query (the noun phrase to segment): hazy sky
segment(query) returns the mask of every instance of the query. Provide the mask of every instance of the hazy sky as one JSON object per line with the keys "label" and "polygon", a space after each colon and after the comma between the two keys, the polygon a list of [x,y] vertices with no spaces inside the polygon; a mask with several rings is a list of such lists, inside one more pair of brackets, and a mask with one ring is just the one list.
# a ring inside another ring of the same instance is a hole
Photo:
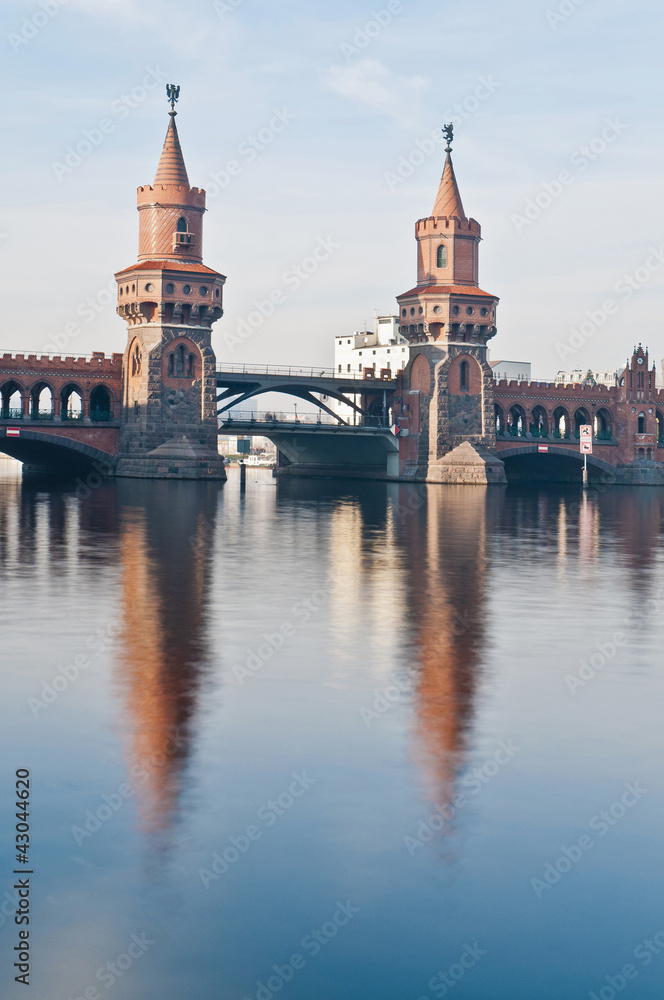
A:
{"label": "hazy sky", "polygon": [[[67,354],[124,349],[124,326],[115,313],[113,272],[134,263],[137,244],[136,186],[152,182],[168,120],[165,82],[181,84],[178,124],[191,183],[208,189],[204,256],[207,263],[227,275],[225,316],[215,326],[214,342],[220,360],[332,364],[334,337],[372,323],[373,311],[394,312],[395,296],[415,284],[414,222],[431,211],[445,154],[430,135],[455,116],[454,162],[466,212],[482,224],[481,286],[501,299],[492,357],[532,360],[535,375],[548,376],[565,367],[616,367],[641,340],[658,360],[663,356],[664,228],[661,52],[662,14],[656,0],[448,0],[322,4],[317,0],[67,0],[2,0],[3,147],[0,258],[3,280],[3,347],[42,351],[64,341]],[[276,289],[286,300],[238,347],[223,338]],[[298,288],[293,270],[320,244],[328,255]],[[567,355],[561,348],[585,320],[586,326]]]}

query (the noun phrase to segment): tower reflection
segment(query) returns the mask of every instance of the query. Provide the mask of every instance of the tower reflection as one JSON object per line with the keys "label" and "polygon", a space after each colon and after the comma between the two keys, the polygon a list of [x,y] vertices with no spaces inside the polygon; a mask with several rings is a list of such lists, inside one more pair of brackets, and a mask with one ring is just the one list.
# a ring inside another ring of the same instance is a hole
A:
{"label": "tower reflection", "polygon": [[152,834],[167,828],[176,810],[184,772],[195,734],[195,717],[208,659],[206,632],[218,489],[214,483],[173,482],[160,484],[159,506],[155,505],[155,490],[150,482],[124,481],[117,484],[122,515],[121,535],[122,596],[121,649],[118,675],[127,709],[128,770],[137,787],[141,830]]}
{"label": "tower reflection", "polygon": [[503,492],[479,487],[439,488],[435,487],[417,487],[417,503],[413,503],[414,487],[399,488],[396,510],[397,537],[405,552],[408,569],[408,605],[417,650],[415,754],[423,769],[428,795],[440,805],[448,802],[454,791],[454,781],[462,768],[469,730],[472,724],[485,641],[486,617],[487,535],[490,523],[500,516]]}

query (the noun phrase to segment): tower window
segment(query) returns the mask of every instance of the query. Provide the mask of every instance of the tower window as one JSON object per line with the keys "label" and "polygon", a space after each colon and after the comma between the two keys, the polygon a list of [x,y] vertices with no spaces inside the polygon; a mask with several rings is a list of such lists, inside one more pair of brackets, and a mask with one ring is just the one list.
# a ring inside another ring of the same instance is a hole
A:
{"label": "tower window", "polygon": [[460,364],[460,388],[463,390],[467,390],[469,387],[469,367],[468,362],[464,360]]}
{"label": "tower window", "polygon": [[640,413],[638,417],[638,433],[642,434],[646,432],[646,419],[644,413]]}
{"label": "tower window", "polygon": [[437,249],[437,267],[442,268],[447,267],[448,260],[447,249],[444,245],[439,245]]}
{"label": "tower window", "polygon": [[187,223],[185,217],[179,217],[177,224],[177,232],[187,232]]}

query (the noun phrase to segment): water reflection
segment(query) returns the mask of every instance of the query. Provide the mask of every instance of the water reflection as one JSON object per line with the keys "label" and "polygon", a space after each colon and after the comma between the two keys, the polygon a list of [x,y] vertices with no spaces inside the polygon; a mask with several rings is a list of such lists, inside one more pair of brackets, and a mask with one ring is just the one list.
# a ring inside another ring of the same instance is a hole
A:
{"label": "water reflection", "polygon": [[207,635],[210,584],[219,487],[214,484],[161,483],[158,506],[154,504],[154,484],[137,481],[118,484],[118,494],[121,510],[122,620],[120,624],[122,651],[117,673],[126,710],[127,772],[142,788],[139,806],[141,829],[150,835],[166,829],[174,815],[196,729],[196,716],[206,668],[210,657]]}
{"label": "water reflection", "polygon": [[412,489],[400,489],[396,514],[398,542],[405,549],[408,585],[408,613],[415,632],[418,664],[416,714],[416,756],[423,767],[429,796],[440,805],[449,800],[454,790],[454,779],[462,768],[467,735],[473,723],[474,703],[481,677],[481,666],[486,626],[487,520],[499,518],[502,492],[470,487],[449,491],[429,487],[418,490],[419,504],[413,510]]}

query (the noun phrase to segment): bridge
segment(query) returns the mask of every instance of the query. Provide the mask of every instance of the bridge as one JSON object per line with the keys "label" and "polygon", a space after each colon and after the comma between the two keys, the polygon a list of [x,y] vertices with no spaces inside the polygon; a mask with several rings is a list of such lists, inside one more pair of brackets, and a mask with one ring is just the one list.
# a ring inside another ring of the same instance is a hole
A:
{"label": "bridge", "polygon": [[[417,283],[398,297],[398,340],[403,371],[389,370],[396,354],[371,348],[372,367],[363,367],[370,353],[359,350],[345,373],[338,369],[216,363],[211,326],[222,317],[225,276],[203,263],[201,250],[206,197],[204,190],[190,186],[172,105],[166,136],[153,183],[138,187],[139,245],[138,261],[116,272],[118,313],[126,325],[125,352],[81,357],[7,351],[0,357],[0,448],[34,470],[104,469],[106,474],[146,478],[225,479],[224,463],[218,452],[218,433],[263,434],[276,442],[281,475],[334,475],[438,483],[501,484],[510,479],[580,481],[579,427],[592,426],[591,475],[617,483],[664,484],[664,391],[659,389],[647,350],[638,344],[613,386],[543,382],[495,382],[488,360],[488,344],[497,332],[498,297],[479,287],[480,224],[465,213],[451,158],[451,129],[443,171],[431,215],[415,221]],[[320,417],[247,411],[246,406],[268,392],[284,394],[320,412]]]}
{"label": "bridge", "polygon": [[349,478],[382,479],[399,477],[399,442],[394,430],[380,417],[367,416],[361,424],[344,423],[328,413],[311,414],[274,412],[235,411],[219,415],[219,433],[266,436],[276,445],[278,452],[278,474],[283,475],[314,476],[343,476]]}
{"label": "bridge", "polygon": [[[333,369],[288,366],[228,365],[219,364],[217,368],[216,385],[224,390],[217,397],[217,401],[225,404],[218,409],[220,413],[241,405],[249,399],[268,392],[286,393],[312,404],[335,418],[340,423],[345,421],[326,404],[325,399],[333,399],[343,403],[360,416],[381,416],[386,422],[392,395],[397,387],[397,379],[391,371],[385,369],[377,379],[372,368],[365,369],[363,373],[341,375]],[[358,394],[362,401],[357,403]]]}

